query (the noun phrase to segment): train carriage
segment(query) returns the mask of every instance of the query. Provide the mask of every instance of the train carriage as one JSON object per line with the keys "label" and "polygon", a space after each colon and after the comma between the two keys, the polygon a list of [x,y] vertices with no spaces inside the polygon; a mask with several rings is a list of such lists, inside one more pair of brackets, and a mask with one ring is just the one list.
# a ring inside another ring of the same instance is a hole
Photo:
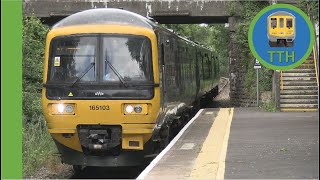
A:
{"label": "train carriage", "polygon": [[141,165],[147,157],[153,157],[166,145],[179,129],[199,107],[204,98],[211,98],[218,93],[219,71],[219,65],[218,58],[211,50],[180,36],[150,20],[134,13],[121,9],[106,9],[89,10],[74,14],[62,20],[53,26],[47,36],[44,69],[44,84],[42,94],[42,102],[43,110],[49,131],[60,153],[63,162],[74,166],[75,170],[79,170],[84,166],[130,166]]}

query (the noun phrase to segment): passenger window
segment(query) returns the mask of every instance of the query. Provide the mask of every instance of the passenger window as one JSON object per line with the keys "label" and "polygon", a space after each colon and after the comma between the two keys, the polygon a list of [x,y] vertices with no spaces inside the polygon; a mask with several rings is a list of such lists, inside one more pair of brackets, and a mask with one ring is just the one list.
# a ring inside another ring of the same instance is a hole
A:
{"label": "passenger window", "polygon": [[280,28],[283,28],[284,26],[284,19],[282,18],[280,18]]}
{"label": "passenger window", "polygon": [[287,18],[286,20],[286,24],[287,28],[292,28],[293,27],[293,23],[291,18]]}
{"label": "passenger window", "polygon": [[277,18],[271,18],[271,26],[273,29],[277,27]]}
{"label": "passenger window", "polygon": [[165,64],[164,57],[165,56],[164,51],[164,45],[162,42],[160,52],[160,64],[163,65]]}

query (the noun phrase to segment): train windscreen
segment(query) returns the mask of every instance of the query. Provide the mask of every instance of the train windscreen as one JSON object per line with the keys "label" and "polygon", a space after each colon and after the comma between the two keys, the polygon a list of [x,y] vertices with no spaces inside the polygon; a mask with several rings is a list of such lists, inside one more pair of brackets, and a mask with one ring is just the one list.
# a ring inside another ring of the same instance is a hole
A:
{"label": "train windscreen", "polygon": [[152,64],[151,57],[151,47],[150,40],[144,37],[140,36],[133,36],[121,37],[107,36],[102,38],[103,45],[102,46],[104,62],[103,69],[103,81],[120,81],[116,73],[117,73],[126,81],[151,81],[151,68]]}
{"label": "train windscreen", "polygon": [[[69,92],[77,92],[71,94],[78,94],[77,98],[94,97],[94,98],[129,99],[145,99],[153,97],[153,84],[152,57],[151,43],[150,39],[144,36],[136,35],[98,34],[92,34],[88,35],[74,35],[58,37],[54,38],[51,42],[50,49],[48,66],[47,87],[47,96],[54,98],[58,97],[62,98],[67,96]],[[96,96],[97,90],[101,91],[103,95]],[[76,98],[74,95],[66,98]]]}
{"label": "train windscreen", "polygon": [[[96,36],[73,36],[55,39],[52,43],[51,50],[51,54],[49,66],[50,70],[48,81],[50,82],[67,83],[73,83],[76,81],[80,83],[93,82],[98,81],[98,75],[103,83],[120,81],[122,79],[128,82],[140,81],[152,81],[152,68],[151,45],[150,40],[147,38],[142,36],[126,35],[119,36],[111,35],[98,35]],[[103,67],[101,73],[99,74],[98,67]]]}
{"label": "train windscreen", "polygon": [[50,64],[49,63],[50,70],[49,81],[53,82],[64,83],[71,83],[80,77],[79,82],[85,82],[96,81],[97,71],[97,54],[98,38],[94,36],[75,36],[71,37],[59,38],[52,42]]}

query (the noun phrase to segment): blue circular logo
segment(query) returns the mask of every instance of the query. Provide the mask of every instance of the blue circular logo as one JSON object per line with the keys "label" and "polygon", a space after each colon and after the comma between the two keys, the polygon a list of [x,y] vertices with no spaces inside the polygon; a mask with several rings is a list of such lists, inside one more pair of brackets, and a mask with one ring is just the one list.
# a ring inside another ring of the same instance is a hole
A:
{"label": "blue circular logo", "polygon": [[249,45],[253,54],[259,61],[263,65],[271,69],[278,70],[286,70],[294,68],[303,63],[310,55],[314,42],[314,32],[312,24],[304,12],[292,5],[280,4],[275,4],[267,7],[257,14],[250,26],[249,33]]}

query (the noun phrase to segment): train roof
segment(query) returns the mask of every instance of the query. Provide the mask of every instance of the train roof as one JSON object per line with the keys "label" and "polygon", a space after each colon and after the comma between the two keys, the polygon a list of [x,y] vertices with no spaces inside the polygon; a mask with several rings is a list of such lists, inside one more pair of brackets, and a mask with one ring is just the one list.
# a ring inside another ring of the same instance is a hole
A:
{"label": "train roof", "polygon": [[199,43],[194,42],[187,38],[174,33],[174,31],[166,28],[162,27],[151,18],[145,17],[135,13],[125,10],[113,8],[95,8],[97,9],[92,9],[79,12],[69,16],[56,23],[52,28],[53,29],[63,27],[79,25],[96,24],[118,24],[138,26],[148,28],[153,30],[157,29],[161,29],[168,32],[189,43],[210,50],[209,48]]}
{"label": "train roof", "polygon": [[277,11],[279,12],[275,12],[270,15],[269,14],[269,18],[271,16],[289,16],[287,15],[292,16],[294,17],[293,14],[292,14],[288,12],[282,11]]}
{"label": "train roof", "polygon": [[52,27],[52,29],[69,26],[79,25],[94,24],[122,24],[139,26],[152,29],[156,24],[150,20],[138,14],[128,11],[120,9],[110,8],[99,8],[95,9],[92,9],[79,12],[69,16],[63,19],[57,23]]}

